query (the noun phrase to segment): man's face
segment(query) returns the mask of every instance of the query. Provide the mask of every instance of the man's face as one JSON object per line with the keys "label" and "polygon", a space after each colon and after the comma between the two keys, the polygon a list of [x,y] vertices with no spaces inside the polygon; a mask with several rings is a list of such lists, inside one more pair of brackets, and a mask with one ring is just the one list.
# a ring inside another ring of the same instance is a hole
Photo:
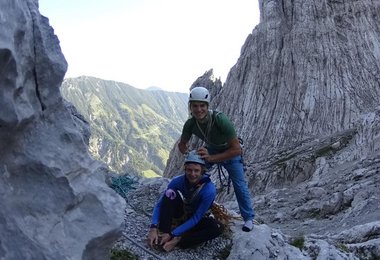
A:
{"label": "man's face", "polygon": [[190,110],[195,119],[200,120],[206,117],[208,110],[208,105],[206,102],[202,102],[192,101],[194,102],[190,102]]}
{"label": "man's face", "polygon": [[189,182],[189,183],[193,185],[198,183],[201,179],[202,177],[202,166],[198,164],[194,163],[187,163],[185,166],[185,171],[186,177]]}

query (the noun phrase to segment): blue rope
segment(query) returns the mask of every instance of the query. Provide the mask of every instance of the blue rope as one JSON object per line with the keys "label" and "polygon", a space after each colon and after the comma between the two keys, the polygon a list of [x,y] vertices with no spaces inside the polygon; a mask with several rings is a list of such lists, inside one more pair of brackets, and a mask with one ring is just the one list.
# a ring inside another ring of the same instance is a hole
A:
{"label": "blue rope", "polygon": [[127,199],[127,193],[131,190],[135,190],[136,188],[137,181],[131,177],[126,175],[122,175],[120,176],[111,178],[111,183],[110,187],[116,191],[116,192],[124,198]]}

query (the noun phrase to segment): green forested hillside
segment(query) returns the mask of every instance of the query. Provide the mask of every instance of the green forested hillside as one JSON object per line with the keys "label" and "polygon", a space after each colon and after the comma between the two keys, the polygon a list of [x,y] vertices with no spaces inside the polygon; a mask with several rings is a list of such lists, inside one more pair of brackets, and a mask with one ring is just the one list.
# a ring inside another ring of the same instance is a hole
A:
{"label": "green forested hillside", "polygon": [[170,151],[175,142],[179,138],[182,126],[187,117],[187,94],[162,91],[158,90],[151,91],[138,89],[123,83],[99,79],[93,77],[81,76],[83,77],[65,79],[61,88],[61,92],[64,98],[71,102],[88,121],[91,128],[90,151],[96,159],[103,161],[115,172],[142,175],[149,177],[162,174]]}

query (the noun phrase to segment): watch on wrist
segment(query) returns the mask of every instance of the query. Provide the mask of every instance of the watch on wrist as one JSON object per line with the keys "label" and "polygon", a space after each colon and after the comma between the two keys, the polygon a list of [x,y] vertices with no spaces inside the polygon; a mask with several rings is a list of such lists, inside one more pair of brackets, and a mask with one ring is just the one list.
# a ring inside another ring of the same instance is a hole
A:
{"label": "watch on wrist", "polygon": [[151,229],[156,228],[157,228],[157,225],[155,224],[151,224],[150,227]]}

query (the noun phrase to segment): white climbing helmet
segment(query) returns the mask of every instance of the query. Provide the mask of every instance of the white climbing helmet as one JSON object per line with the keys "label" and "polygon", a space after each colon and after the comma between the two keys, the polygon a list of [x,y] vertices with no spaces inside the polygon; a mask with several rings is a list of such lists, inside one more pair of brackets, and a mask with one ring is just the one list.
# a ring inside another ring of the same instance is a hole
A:
{"label": "white climbing helmet", "polygon": [[193,150],[189,152],[185,159],[185,164],[190,163],[195,163],[205,166],[205,161],[201,158],[200,157],[197,153],[197,151]]}
{"label": "white climbing helmet", "polygon": [[189,98],[189,102],[196,101],[202,102],[206,102],[208,105],[210,101],[210,96],[209,92],[206,88],[202,87],[194,87],[190,92]]}

